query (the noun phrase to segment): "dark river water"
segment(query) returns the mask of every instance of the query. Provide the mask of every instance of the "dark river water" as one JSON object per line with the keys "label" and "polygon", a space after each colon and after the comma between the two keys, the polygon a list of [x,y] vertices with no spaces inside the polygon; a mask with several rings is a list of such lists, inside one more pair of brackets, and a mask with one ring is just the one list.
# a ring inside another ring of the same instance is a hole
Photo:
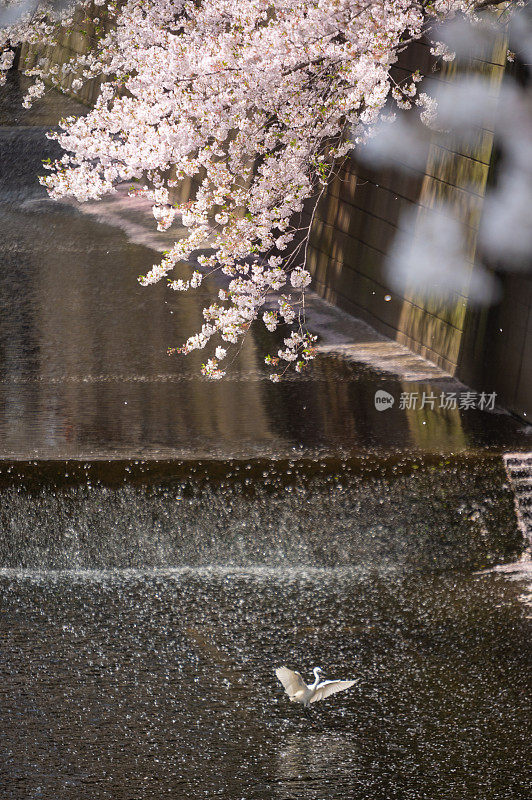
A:
{"label": "dark river water", "polygon": [[[330,356],[321,356],[308,376],[272,385],[262,363],[272,344],[260,332],[248,338],[224,382],[212,384],[198,378],[198,362],[166,356],[166,348],[180,343],[197,328],[214,287],[192,295],[169,295],[162,286],[141,289],[137,280],[160,256],[120,228],[69,205],[48,202],[36,181],[41,159],[57,152],[44,134],[61,116],[79,110],[69,101],[51,94],[30,111],[21,111],[18,81],[13,77],[0,99],[0,800],[150,800],[162,797],[255,800],[531,800],[530,760],[530,590],[522,574],[506,574],[490,569],[517,559],[524,549],[501,456],[505,450],[531,449],[523,424],[506,414],[475,411],[375,410],[375,391],[437,391],[442,386],[406,383]],[[327,678],[358,678],[352,689],[306,709],[289,703],[273,672],[280,664],[299,670],[310,681],[312,667],[321,665]]]}
{"label": "dark river water", "polygon": [[[343,570],[189,568],[154,571],[18,572],[0,574],[4,589],[0,696],[3,720],[1,736],[3,796],[15,798],[206,798],[359,799],[530,800],[528,651],[517,587],[500,578],[473,578],[466,574],[403,574],[390,566],[385,571],[361,566]],[[358,677],[361,681],[347,693],[309,710],[288,703],[272,671],[281,663],[297,668],[323,664],[329,677]]]}

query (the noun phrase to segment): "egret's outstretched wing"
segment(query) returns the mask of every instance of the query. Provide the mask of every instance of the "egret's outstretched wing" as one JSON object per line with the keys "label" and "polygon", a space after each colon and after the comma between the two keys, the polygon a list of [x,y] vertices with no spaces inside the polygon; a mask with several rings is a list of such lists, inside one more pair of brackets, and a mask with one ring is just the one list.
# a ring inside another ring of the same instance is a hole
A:
{"label": "egret's outstretched wing", "polygon": [[310,699],[310,703],[316,702],[325,698],[333,694],[349,688],[357,682],[356,680],[332,680],[322,682],[317,688],[314,694]]}
{"label": "egret's outstretched wing", "polygon": [[291,697],[295,695],[297,691],[305,690],[307,687],[302,677],[299,672],[295,672],[283,666],[276,669],[275,673],[282,684],[287,694]]}

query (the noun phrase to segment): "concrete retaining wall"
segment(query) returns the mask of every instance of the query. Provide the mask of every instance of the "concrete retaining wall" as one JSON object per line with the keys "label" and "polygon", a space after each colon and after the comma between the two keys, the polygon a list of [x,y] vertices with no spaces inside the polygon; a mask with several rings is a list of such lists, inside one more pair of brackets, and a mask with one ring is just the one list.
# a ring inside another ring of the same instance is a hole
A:
{"label": "concrete retaining wall", "polygon": [[[309,263],[317,292],[331,302],[364,319],[381,332],[427,358],[479,390],[497,391],[500,402],[520,414],[532,414],[532,279],[524,276],[506,276],[501,281],[503,289],[501,302],[491,309],[477,309],[470,301],[468,287],[475,266],[476,242],[485,191],[489,181],[494,155],[492,128],[480,130],[474,147],[453,149],[452,157],[437,144],[431,144],[425,169],[417,171],[403,167],[374,171],[354,160],[349,162],[320,204],[312,230]],[[465,274],[463,288],[451,302],[423,299],[414,291],[392,292],[388,284],[385,265],[390,246],[400,226],[403,212],[414,209],[418,216],[439,201],[449,202],[458,209],[468,234],[469,274]],[[506,44],[502,42],[494,53],[472,65],[473,69],[490,75],[495,93],[498,89],[505,69]],[[409,68],[421,67],[422,71],[430,72],[430,55],[427,47],[419,42],[408,52],[399,68],[399,78]],[[452,63],[435,80],[452,81],[456,67]]]}
{"label": "concrete retaining wall", "polygon": [[[57,44],[44,46],[28,45],[23,45],[18,58],[18,68],[22,71],[31,69],[39,61],[43,60],[47,66],[62,65],[68,62],[74,57],[87,53],[96,29],[90,17],[95,17],[97,13],[88,13],[80,9],[76,12],[70,29],[63,32],[58,38]],[[96,79],[86,82],[82,89],[74,95],[70,90],[71,85],[76,76],[71,74],[62,81],[63,89],[67,94],[71,94],[76,100],[89,106],[94,104],[99,92],[100,81]]]}

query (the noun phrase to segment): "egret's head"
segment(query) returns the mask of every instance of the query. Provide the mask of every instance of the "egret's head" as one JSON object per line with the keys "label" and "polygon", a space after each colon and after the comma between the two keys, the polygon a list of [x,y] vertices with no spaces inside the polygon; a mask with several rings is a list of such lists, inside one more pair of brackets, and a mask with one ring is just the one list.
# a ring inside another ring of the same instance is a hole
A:
{"label": "egret's head", "polygon": [[324,673],[323,672],[322,668],[318,667],[316,667],[313,669],[313,673],[317,675],[320,674]]}

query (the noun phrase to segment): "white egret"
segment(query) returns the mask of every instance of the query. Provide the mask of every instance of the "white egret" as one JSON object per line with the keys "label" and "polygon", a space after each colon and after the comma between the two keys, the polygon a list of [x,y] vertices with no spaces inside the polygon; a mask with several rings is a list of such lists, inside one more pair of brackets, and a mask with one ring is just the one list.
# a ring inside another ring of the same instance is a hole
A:
{"label": "white egret", "polygon": [[276,675],[282,684],[291,701],[301,703],[306,707],[311,703],[316,702],[325,698],[332,694],[342,691],[351,687],[358,681],[355,680],[328,680],[322,681],[320,675],[323,671],[320,667],[316,667],[312,670],[315,678],[314,683],[309,686],[305,683],[300,673],[291,670],[283,666],[275,670]]}

